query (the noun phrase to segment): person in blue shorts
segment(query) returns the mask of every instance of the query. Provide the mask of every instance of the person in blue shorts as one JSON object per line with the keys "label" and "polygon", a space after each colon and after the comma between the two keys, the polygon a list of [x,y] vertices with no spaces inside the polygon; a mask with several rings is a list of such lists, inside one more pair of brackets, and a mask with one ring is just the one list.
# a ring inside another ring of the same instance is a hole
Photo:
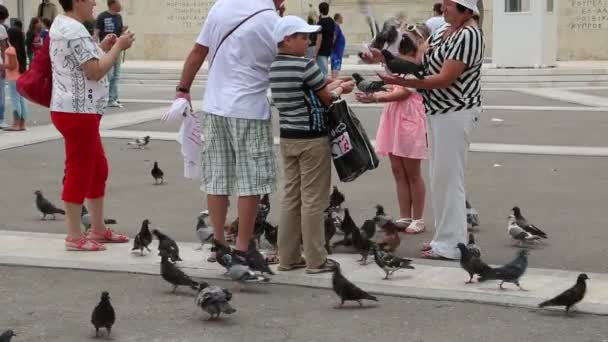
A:
{"label": "person in blue shorts", "polygon": [[343,22],[343,16],[339,13],[334,14],[334,20],[336,24],[335,36],[333,50],[332,48],[331,62],[332,78],[335,79],[338,77],[342,66],[342,61],[345,49],[346,44],[345,37],[341,29],[341,26]]}

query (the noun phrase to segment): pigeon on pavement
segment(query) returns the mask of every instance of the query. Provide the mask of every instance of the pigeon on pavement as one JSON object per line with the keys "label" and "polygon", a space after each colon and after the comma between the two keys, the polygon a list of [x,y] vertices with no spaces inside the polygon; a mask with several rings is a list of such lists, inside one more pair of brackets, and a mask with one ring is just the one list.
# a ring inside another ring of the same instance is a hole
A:
{"label": "pigeon on pavement", "polygon": [[509,216],[507,228],[507,232],[508,232],[512,239],[519,241],[520,246],[523,246],[523,243],[535,242],[541,239],[541,237],[534,235],[529,232],[525,230],[517,224],[517,220],[513,214]]}
{"label": "pigeon on pavement", "polygon": [[[86,229],[90,229],[92,225],[92,221],[91,216],[88,211],[85,205],[82,206],[81,217],[81,223],[85,228]],[[117,224],[117,220],[109,218],[104,218],[104,224],[107,225],[113,225]]]}
{"label": "pigeon on pavement", "polygon": [[253,271],[237,257],[234,257],[230,254],[225,254],[221,257],[227,269],[226,275],[232,280],[238,282],[242,285],[245,283],[256,282],[269,282],[271,279],[261,274]]}
{"label": "pigeon on pavement", "polygon": [[333,186],[333,190],[331,194],[330,195],[330,207],[337,208],[341,208],[341,206],[345,201],[345,195],[341,192],[339,190],[337,186]]}
{"label": "pigeon on pavement", "polygon": [[534,225],[528,222],[525,218],[521,213],[521,209],[517,206],[513,207],[512,212],[515,217],[517,225],[524,229],[526,231],[533,235],[538,236],[544,239],[548,239],[547,234]]}
{"label": "pigeon on pavement", "polygon": [[491,267],[482,261],[479,255],[474,254],[469,248],[462,243],[458,243],[457,247],[460,251],[461,255],[460,262],[461,267],[469,274],[470,278],[465,284],[469,284],[473,282],[472,280],[475,274],[480,276],[488,272],[492,271]]}
{"label": "pigeon on pavement", "polygon": [[479,215],[477,210],[471,206],[470,202],[467,200],[465,200],[465,204],[467,213],[467,223],[471,229],[476,227],[479,226]]}
{"label": "pigeon on pavement", "polygon": [[206,222],[206,220],[209,216],[208,210],[204,210],[199,214],[197,224],[195,228],[196,234],[198,238],[201,243],[200,249],[202,249],[205,243],[211,242],[213,238],[213,228],[209,226]]}
{"label": "pigeon on pavement", "polygon": [[179,248],[176,242],[171,238],[157,229],[155,229],[151,232],[158,238],[159,242],[158,248],[159,252],[165,252],[173,262],[182,261],[179,255]]}
{"label": "pigeon on pavement", "polygon": [[565,306],[565,311],[568,315],[570,308],[579,302],[584,298],[586,291],[586,280],[589,279],[587,275],[582,272],[578,277],[575,285],[570,288],[552,299],[543,302],[539,304],[540,309],[541,308],[549,306]]}
{"label": "pigeon on pavement", "polygon": [[411,264],[412,260],[400,257],[397,256],[391,253],[380,250],[375,246],[372,250],[374,255],[375,263],[384,271],[386,275],[384,280],[388,280],[390,275],[400,269],[415,269]]}
{"label": "pigeon on pavement", "polygon": [[43,215],[41,220],[45,220],[47,215],[52,216],[54,220],[57,213],[58,214],[65,215],[65,211],[58,208],[43,196],[42,192],[40,190],[36,190],[34,193],[36,197],[35,203],[37,208]]}
{"label": "pigeon on pavement", "polygon": [[152,241],[153,237],[149,229],[150,220],[144,219],[142,223],[139,233],[135,235],[132,251],[138,250],[139,249],[142,256],[144,255],[144,248],[150,252],[149,245]]}
{"label": "pigeon on pavement", "polygon": [[[157,160],[156,162],[155,160],[154,165],[151,171],[151,174],[154,179],[154,185],[163,184],[164,180],[164,172],[159,168]],[[160,184],[159,182],[160,180]]]}
{"label": "pigeon on pavement", "polygon": [[340,306],[341,308],[346,301],[354,301],[358,302],[361,307],[362,305],[362,300],[366,300],[379,301],[375,296],[369,294],[345,278],[341,271],[340,265],[337,262],[333,270],[332,281],[332,287],[334,291],[340,298],[341,302]]}
{"label": "pigeon on pavement", "polygon": [[327,215],[324,220],[325,247],[326,250],[328,254],[332,254],[332,250],[330,244],[331,240],[334,236],[336,233],[337,228],[336,227],[335,221],[333,217],[333,215],[337,215],[335,212],[331,210],[327,212]]}
{"label": "pigeon on pavement", "polygon": [[115,312],[110,302],[110,297],[108,292],[104,291],[101,295],[101,299],[98,305],[93,309],[92,315],[91,322],[95,328],[96,332],[95,337],[99,337],[99,328],[106,328],[108,337],[110,336],[112,327],[114,325],[116,318]]}
{"label": "pigeon on pavement", "polygon": [[178,286],[189,286],[194,290],[198,290],[199,284],[193,280],[185,273],[172,263],[169,260],[168,254],[164,251],[160,251],[161,261],[161,277],[166,281],[173,285],[173,289],[172,291],[174,294]]}
{"label": "pigeon on pavement", "polygon": [[0,342],[11,342],[12,337],[17,336],[14,332],[14,331],[9,329],[9,330],[4,331],[1,335],[0,333]]}
{"label": "pigeon on pavement", "polygon": [[492,268],[478,277],[478,281],[482,282],[490,280],[501,280],[500,288],[502,291],[504,282],[513,283],[518,286],[520,290],[525,291],[520,284],[519,281],[525,272],[528,266],[528,250],[524,249],[519,251],[517,257],[509,263],[503,266],[496,268]]}
{"label": "pigeon on pavement", "polygon": [[150,136],[144,136],[146,137],[136,139],[128,142],[127,145],[131,146],[135,146],[137,148],[142,149],[146,147],[149,144],[150,140]]}
{"label": "pigeon on pavement", "polygon": [[210,315],[210,319],[218,319],[222,313],[229,315],[237,311],[229,303],[232,298],[232,294],[229,290],[216,286],[211,286],[204,282],[199,285],[199,291],[195,301],[196,306],[199,307]]}
{"label": "pigeon on pavement", "polygon": [[480,248],[476,245],[474,235],[471,233],[469,233],[469,237],[467,246],[466,246],[468,251],[473,255],[477,257],[481,257],[481,252]]}

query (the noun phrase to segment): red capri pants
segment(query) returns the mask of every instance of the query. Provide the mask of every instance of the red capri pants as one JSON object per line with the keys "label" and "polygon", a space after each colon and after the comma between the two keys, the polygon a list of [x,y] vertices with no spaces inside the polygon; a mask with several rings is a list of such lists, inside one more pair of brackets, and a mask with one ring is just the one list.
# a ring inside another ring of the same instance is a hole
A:
{"label": "red capri pants", "polygon": [[65,139],[65,181],[62,196],[63,201],[71,203],[82,204],[85,198],[94,199],[104,196],[109,170],[99,130],[102,115],[96,114],[68,113],[59,112],[51,112],[52,122]]}

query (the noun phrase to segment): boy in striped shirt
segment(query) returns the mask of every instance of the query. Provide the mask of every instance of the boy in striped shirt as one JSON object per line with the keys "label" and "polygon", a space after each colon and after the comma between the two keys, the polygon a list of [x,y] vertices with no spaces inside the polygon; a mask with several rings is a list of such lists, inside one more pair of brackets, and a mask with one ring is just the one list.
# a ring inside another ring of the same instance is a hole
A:
{"label": "boy in striped shirt", "polygon": [[[330,106],[335,97],[351,92],[354,86],[353,82],[339,80],[328,82],[314,60],[305,59],[309,41],[309,34],[320,31],[320,26],[309,25],[301,18],[294,16],[287,16],[280,19],[274,30],[275,41],[278,45],[279,52],[271,67],[270,80],[273,101],[279,112],[280,120],[280,149],[283,162],[284,182],[284,192],[278,238],[279,260],[279,270],[285,271],[307,267],[307,273],[331,272],[335,266],[335,262],[327,257],[323,224],[323,212],[328,206],[331,177],[331,156],[326,119],[326,108]],[[300,243],[303,243],[304,260],[301,253]]]}

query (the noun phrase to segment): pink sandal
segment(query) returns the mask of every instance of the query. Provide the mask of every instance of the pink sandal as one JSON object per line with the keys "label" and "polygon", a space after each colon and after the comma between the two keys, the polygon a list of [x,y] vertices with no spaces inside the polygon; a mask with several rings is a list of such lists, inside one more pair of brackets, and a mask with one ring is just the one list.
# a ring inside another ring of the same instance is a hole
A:
{"label": "pink sandal", "polygon": [[99,242],[110,243],[125,243],[129,242],[129,237],[122,233],[118,233],[112,230],[113,229],[106,228],[105,232],[101,235],[96,232],[92,229],[90,229],[86,237],[91,240]]}
{"label": "pink sandal", "polygon": [[71,251],[103,251],[107,248],[104,245],[96,241],[89,239],[85,236],[78,238],[74,238],[66,237],[65,244],[66,250]]}

